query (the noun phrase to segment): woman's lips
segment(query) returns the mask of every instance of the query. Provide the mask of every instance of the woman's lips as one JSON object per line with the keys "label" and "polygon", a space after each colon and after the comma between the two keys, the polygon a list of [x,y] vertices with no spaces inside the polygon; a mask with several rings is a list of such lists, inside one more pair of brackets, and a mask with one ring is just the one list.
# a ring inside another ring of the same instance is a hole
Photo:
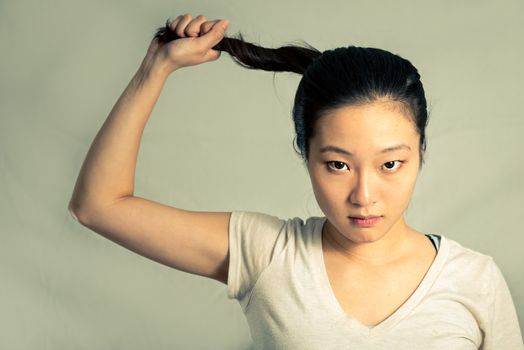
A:
{"label": "woman's lips", "polygon": [[352,223],[353,224],[360,227],[368,227],[372,226],[376,224],[380,221],[381,217],[382,216],[378,216],[374,217],[370,217],[366,219],[357,218],[353,217],[349,217],[349,218]]}

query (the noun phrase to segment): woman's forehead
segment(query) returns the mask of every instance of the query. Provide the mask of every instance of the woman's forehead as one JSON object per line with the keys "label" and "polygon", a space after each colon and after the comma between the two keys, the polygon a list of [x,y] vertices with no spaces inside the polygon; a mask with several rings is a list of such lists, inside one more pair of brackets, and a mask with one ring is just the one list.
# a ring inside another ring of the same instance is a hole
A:
{"label": "woman's forehead", "polygon": [[407,115],[403,109],[394,107],[389,103],[371,103],[373,104],[355,105],[347,106],[332,110],[326,113],[318,119],[317,124],[318,129],[332,132],[336,131],[347,132],[363,132],[376,131],[385,133],[399,131],[408,131],[414,127],[412,119]]}
{"label": "woman's forehead", "polygon": [[399,108],[391,108],[391,105],[382,103],[373,103],[364,105],[343,107],[329,112],[324,115],[317,121],[313,138],[320,147],[331,145],[348,148],[351,144],[353,148],[361,146],[366,148],[383,149],[395,144],[416,142],[418,139],[418,134],[412,120]]}

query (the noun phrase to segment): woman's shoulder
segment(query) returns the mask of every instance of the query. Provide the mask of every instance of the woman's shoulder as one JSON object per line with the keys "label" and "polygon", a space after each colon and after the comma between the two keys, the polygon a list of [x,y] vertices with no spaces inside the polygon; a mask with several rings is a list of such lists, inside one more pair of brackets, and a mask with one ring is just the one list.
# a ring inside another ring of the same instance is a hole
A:
{"label": "woman's shoulder", "polygon": [[444,270],[448,272],[457,278],[464,281],[468,280],[485,281],[486,285],[489,284],[493,272],[497,267],[495,262],[492,256],[488,254],[469,247],[454,239],[441,234],[439,234],[441,242],[441,247],[445,247],[444,252],[446,255]]}
{"label": "woman's shoulder", "polygon": [[446,236],[442,234],[434,234],[434,236],[439,236],[441,242],[445,242],[448,247],[449,253],[449,257],[453,259],[465,259],[471,261],[475,261],[484,262],[493,259],[491,255],[480,251],[470,247],[453,238]]}
{"label": "woman's shoulder", "polygon": [[277,214],[265,212],[248,210],[233,210],[232,213],[231,220],[249,222],[253,224],[263,225],[271,225],[281,227],[284,225],[287,226],[288,230],[299,231],[309,231],[317,227],[324,222],[326,218],[322,216],[309,216],[304,218],[299,216]]}

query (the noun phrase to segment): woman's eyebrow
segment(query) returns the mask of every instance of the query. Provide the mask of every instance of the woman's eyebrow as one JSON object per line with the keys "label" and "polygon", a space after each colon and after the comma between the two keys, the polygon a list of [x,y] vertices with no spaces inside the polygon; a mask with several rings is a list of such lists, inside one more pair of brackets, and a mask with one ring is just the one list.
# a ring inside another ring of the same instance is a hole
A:
{"label": "woman's eyebrow", "polygon": [[[343,154],[348,156],[352,156],[354,155],[350,152],[342,148],[335,146],[329,145],[320,148],[320,153],[329,152],[333,152]],[[411,151],[411,149],[408,145],[404,144],[399,144],[397,145],[391,146],[384,149],[376,153],[379,154],[383,154],[389,152],[390,152],[401,149],[405,149]]]}

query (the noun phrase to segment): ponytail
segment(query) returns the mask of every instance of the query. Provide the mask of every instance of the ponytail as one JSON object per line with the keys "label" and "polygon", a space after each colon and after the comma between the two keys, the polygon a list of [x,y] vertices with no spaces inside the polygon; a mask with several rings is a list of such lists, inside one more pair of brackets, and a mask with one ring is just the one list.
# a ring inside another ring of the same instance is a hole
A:
{"label": "ponytail", "polygon": [[[218,44],[213,47],[214,50],[223,51],[227,52],[240,65],[245,68],[277,72],[293,72],[299,74],[303,74],[309,65],[318,57],[323,53],[305,42],[302,46],[296,45],[290,45],[277,48],[265,48],[245,41],[241,33],[238,33],[238,38],[224,37]],[[179,38],[175,31],[170,28],[170,22],[168,18],[164,27],[158,28],[154,36],[162,43],[166,43]]]}
{"label": "ponytail", "polygon": [[[277,48],[264,48],[245,41],[239,32],[238,38],[224,37],[213,49],[229,53],[238,64],[246,68],[277,72],[294,72],[302,75],[295,96],[292,112],[296,135],[296,151],[307,163],[309,151],[309,141],[314,136],[316,123],[326,111],[345,106],[372,102],[383,98],[400,103],[408,111],[405,115],[411,118],[420,137],[419,150],[420,167],[424,162],[424,155],[426,147],[425,129],[428,121],[428,114],[424,89],[417,69],[410,61],[384,49],[352,46],[339,47],[321,52],[309,44],[284,46]],[[155,36],[160,42],[164,43],[180,38],[172,29],[168,18],[165,26],[157,29]]]}

